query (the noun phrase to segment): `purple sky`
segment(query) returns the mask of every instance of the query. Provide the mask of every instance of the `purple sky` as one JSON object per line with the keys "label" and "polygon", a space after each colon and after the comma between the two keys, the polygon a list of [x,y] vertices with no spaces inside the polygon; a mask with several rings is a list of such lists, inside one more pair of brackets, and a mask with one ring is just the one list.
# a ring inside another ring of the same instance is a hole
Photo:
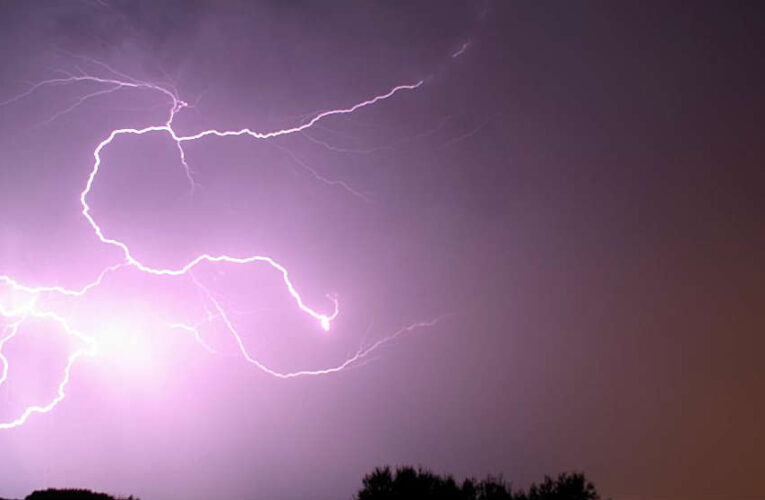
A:
{"label": "purple sky", "polygon": [[[765,178],[763,10],[754,3],[417,1],[361,2],[170,2],[87,0],[69,3],[8,1],[0,3],[0,102],[16,97],[40,81],[86,75],[152,83],[191,105],[174,116],[172,129],[183,137],[212,129],[268,132],[298,126],[324,111],[351,107],[401,85],[423,84],[348,114],[325,117],[307,130],[272,139],[205,137],[182,145],[196,187],[192,194],[174,142],[165,131],[118,137],[101,151],[101,169],[86,200],[108,236],[126,243],[135,259],[153,268],[178,268],[201,254],[266,255],[283,264],[307,308],[328,315],[336,296],[341,309],[329,332],[296,305],[277,270],[266,264],[200,263],[191,276],[161,277],[125,265],[82,297],[43,297],[29,310],[53,312],[100,345],[96,356],[77,358],[63,402],[15,428],[0,430],[0,497],[21,497],[43,486],[84,487],[150,499],[349,499],[373,466],[415,463],[458,476],[501,474],[521,486],[562,471],[583,470],[605,495],[616,498],[739,498],[763,496],[765,299]],[[82,213],[79,197],[91,171],[96,147],[114,130],[165,124],[172,101],[155,89],[124,88],[77,102],[110,86],[86,81],[46,86],[0,107],[0,273],[26,285],[84,286],[125,257],[116,247],[101,243]],[[1,348],[10,368],[0,390],[0,424],[54,398],[69,356],[83,345],[49,318],[29,318]],[[215,305],[222,307],[250,354],[276,372],[327,369],[412,324],[439,319],[437,324],[403,333],[336,374],[279,379],[246,362]],[[37,298],[0,283],[0,313]],[[175,321],[194,326],[210,353]],[[6,337],[16,316],[4,314],[1,333]]]}

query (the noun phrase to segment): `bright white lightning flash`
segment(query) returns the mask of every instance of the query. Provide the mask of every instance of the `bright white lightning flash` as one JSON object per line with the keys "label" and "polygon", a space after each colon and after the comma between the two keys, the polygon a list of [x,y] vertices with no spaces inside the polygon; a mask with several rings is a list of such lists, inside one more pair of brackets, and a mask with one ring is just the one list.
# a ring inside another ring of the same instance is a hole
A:
{"label": "bright white lightning flash", "polygon": [[[68,335],[76,338],[81,346],[70,353],[55,397],[46,404],[28,407],[16,418],[7,422],[0,422],[0,430],[21,426],[34,413],[47,413],[64,399],[72,368],[77,360],[84,355],[96,355],[98,345],[94,338],[72,327],[66,318],[48,309],[46,299],[58,296],[82,297],[102,283],[106,275],[123,267],[131,267],[149,275],[164,276],[189,277],[208,300],[216,312],[208,311],[208,319],[219,317],[235,340],[244,359],[272,376],[283,378],[334,373],[355,365],[366,358],[377,348],[404,333],[419,328],[433,325],[438,320],[416,323],[403,328],[365,348],[336,366],[318,370],[305,370],[285,373],[274,371],[253,357],[247,350],[237,330],[219,301],[190,272],[201,263],[226,263],[240,265],[259,263],[266,264],[279,273],[288,292],[301,312],[316,320],[324,331],[328,331],[339,312],[338,300],[331,296],[332,308],[330,312],[321,312],[306,304],[294,285],[286,268],[272,257],[261,255],[240,256],[202,254],[175,268],[157,268],[137,259],[126,243],[107,235],[92,214],[88,199],[103,163],[101,153],[119,136],[164,133],[171,137],[176,144],[180,161],[192,189],[196,186],[184,150],[184,144],[209,136],[248,136],[257,140],[265,140],[305,131],[321,120],[337,115],[348,114],[389,98],[399,92],[419,88],[424,82],[397,86],[385,93],[345,108],[334,109],[317,114],[302,124],[288,128],[266,132],[260,132],[245,128],[237,130],[208,129],[189,135],[179,135],[172,125],[178,113],[190,105],[181,99],[174,88],[137,80],[119,72],[100,62],[89,61],[103,69],[106,76],[97,76],[89,74],[69,74],[37,83],[21,94],[0,104],[3,106],[27,97],[44,87],[88,83],[101,85],[105,88],[82,96],[71,105],[55,113],[45,124],[73,110],[78,106],[91,99],[126,89],[144,90],[161,94],[168,102],[167,120],[162,123],[144,128],[122,128],[111,131],[93,150],[94,162],[80,195],[81,213],[100,242],[118,248],[123,256],[122,261],[105,269],[91,282],[79,288],[72,289],[60,286],[32,286],[22,283],[7,275],[0,275],[0,317],[6,322],[0,341],[0,387],[6,382],[10,369],[9,360],[3,355],[2,348],[17,335],[26,321],[33,318],[50,321]],[[215,351],[202,340],[196,326],[175,322],[167,326],[191,332],[200,345],[211,352]],[[340,185],[355,194],[345,183],[318,178],[323,181]]]}

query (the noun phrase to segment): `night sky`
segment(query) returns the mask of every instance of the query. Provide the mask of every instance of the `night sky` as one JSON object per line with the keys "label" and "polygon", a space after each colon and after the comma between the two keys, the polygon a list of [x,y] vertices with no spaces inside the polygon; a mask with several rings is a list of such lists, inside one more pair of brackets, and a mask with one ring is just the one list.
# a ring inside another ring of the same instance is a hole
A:
{"label": "night sky", "polygon": [[[368,471],[383,464],[418,464],[459,477],[501,474],[519,487],[563,471],[580,470],[609,498],[748,498],[765,496],[765,168],[765,10],[759,2],[369,1],[4,1],[0,2],[0,173],[0,274],[28,286],[83,287],[125,259],[120,249],[100,241],[83,215],[80,197],[94,164],[94,150],[113,130],[166,124],[172,103],[159,87],[190,104],[174,116],[172,129],[183,136],[210,129],[270,132],[299,126],[328,110],[346,109],[404,85],[422,84],[346,114],[327,116],[304,130],[269,139],[209,136],[183,144],[194,188],[184,172],[175,141],[165,131],[120,136],[101,151],[101,169],[86,200],[107,236],[128,244],[135,259],[153,268],[179,268],[199,255],[267,255],[283,265],[308,308],[329,315],[336,297],[340,311],[327,332],[290,297],[280,273],[267,264],[202,263],[183,276],[157,276],[123,264],[82,297],[24,292],[0,282],[1,340],[14,331],[14,306],[55,314],[99,344],[98,353],[76,359],[62,402],[0,433],[0,496],[17,498],[44,487],[83,487],[149,499],[259,498],[308,500],[350,498]],[[8,373],[0,391],[0,425],[54,399],[69,356],[83,345],[50,317],[28,317],[2,346]],[[279,379],[245,360],[225,319],[235,326],[248,353],[278,373],[332,369],[362,350],[363,358],[336,372]],[[86,75],[156,86],[116,88],[92,81],[34,84]],[[177,321],[197,329],[172,328]]]}

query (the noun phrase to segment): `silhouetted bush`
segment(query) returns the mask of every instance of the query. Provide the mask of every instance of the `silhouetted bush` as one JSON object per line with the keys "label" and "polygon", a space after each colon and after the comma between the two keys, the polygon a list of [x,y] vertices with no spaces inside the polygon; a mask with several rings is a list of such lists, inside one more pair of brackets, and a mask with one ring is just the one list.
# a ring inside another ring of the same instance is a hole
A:
{"label": "silhouetted bush", "polygon": [[54,489],[50,488],[45,490],[39,490],[35,491],[26,497],[25,500],[139,500],[131,495],[125,499],[121,499],[105,493],[96,492],[86,489]]}
{"label": "silhouetted bush", "polygon": [[424,469],[407,466],[397,468],[394,473],[388,466],[376,469],[362,479],[363,487],[357,494],[357,500],[512,500],[599,500],[599,496],[593,484],[585,479],[582,473],[561,474],[555,479],[546,476],[541,484],[532,484],[526,492],[522,490],[513,491],[511,483],[507,483],[500,477],[488,477],[480,481],[468,477],[460,486],[450,475],[442,477]]}

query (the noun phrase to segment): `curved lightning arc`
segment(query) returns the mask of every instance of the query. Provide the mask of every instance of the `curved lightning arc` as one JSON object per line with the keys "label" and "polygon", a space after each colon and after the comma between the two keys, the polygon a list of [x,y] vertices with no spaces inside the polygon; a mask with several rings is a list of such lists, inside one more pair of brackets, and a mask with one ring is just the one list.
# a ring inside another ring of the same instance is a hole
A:
{"label": "curved lightning arc", "polygon": [[[269,132],[260,132],[247,128],[236,130],[206,129],[191,135],[179,135],[173,127],[174,118],[190,104],[180,99],[176,91],[161,85],[134,79],[97,61],[89,61],[110,73],[105,77],[83,74],[77,75],[71,74],[37,83],[21,94],[0,104],[4,106],[29,96],[43,87],[87,83],[102,85],[106,88],[82,96],[70,106],[56,113],[48,122],[70,111],[90,99],[124,89],[135,89],[157,92],[169,101],[167,121],[160,124],[142,128],[122,128],[113,130],[93,150],[94,162],[80,196],[81,213],[101,243],[119,248],[123,256],[122,262],[106,268],[91,282],[79,288],[72,289],[60,286],[31,286],[20,282],[8,275],[0,275],[0,282],[10,293],[0,300],[0,315],[7,323],[0,337],[0,388],[8,378],[9,362],[2,351],[4,345],[18,334],[22,326],[30,319],[48,321],[79,341],[79,346],[69,356],[55,397],[46,404],[27,407],[16,419],[0,423],[0,429],[9,429],[23,425],[32,414],[50,412],[65,397],[71,371],[76,361],[84,355],[96,355],[98,347],[95,339],[72,327],[64,317],[44,308],[45,298],[59,296],[83,296],[101,284],[106,275],[123,267],[132,267],[144,273],[159,276],[187,276],[210,302],[228,331],[232,334],[244,359],[270,375],[283,378],[334,373],[357,364],[379,347],[402,334],[417,328],[431,326],[438,320],[414,323],[399,330],[366,348],[361,348],[352,356],[336,366],[318,370],[305,370],[283,373],[271,369],[250,354],[225,310],[209,290],[193,276],[192,270],[201,263],[227,263],[241,265],[256,263],[267,264],[281,275],[284,285],[300,311],[317,321],[323,330],[328,331],[339,312],[338,300],[331,296],[332,312],[320,312],[305,303],[284,266],[271,257],[262,255],[240,256],[202,254],[176,268],[157,268],[138,260],[126,243],[109,236],[93,216],[88,199],[103,163],[101,154],[117,137],[127,135],[142,135],[156,132],[168,134],[176,144],[180,160],[192,190],[196,186],[182,145],[209,136],[247,136],[259,140],[266,140],[307,130],[321,120],[337,115],[348,114],[387,99],[402,91],[413,90],[421,86],[423,81],[394,87],[387,92],[345,108],[334,109],[317,114],[303,124]],[[191,333],[204,348],[212,352],[211,348],[203,342],[196,327],[182,323],[171,323],[167,327],[182,329]],[[21,296],[21,304],[17,303],[17,295]]]}

